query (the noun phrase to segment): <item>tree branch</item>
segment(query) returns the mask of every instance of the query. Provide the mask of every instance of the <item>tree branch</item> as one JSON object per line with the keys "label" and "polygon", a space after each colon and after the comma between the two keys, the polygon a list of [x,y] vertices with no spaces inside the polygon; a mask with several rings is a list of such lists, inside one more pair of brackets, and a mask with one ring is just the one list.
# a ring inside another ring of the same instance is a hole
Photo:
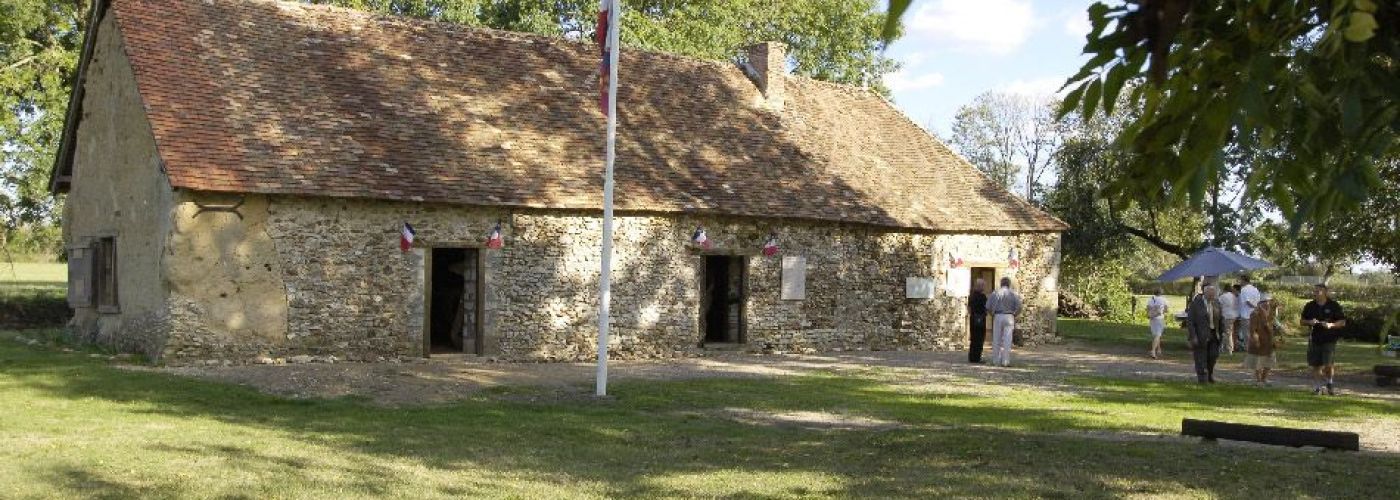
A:
{"label": "tree branch", "polygon": [[1162,250],[1175,255],[1183,259],[1190,258],[1190,249],[1183,246],[1170,243],[1155,235],[1141,229],[1130,226],[1121,222],[1117,222],[1118,228],[1127,233],[1138,237],[1150,244]]}
{"label": "tree branch", "polygon": [[35,55],[30,55],[4,67],[5,68],[0,68],[0,72],[6,72],[24,65],[34,60],[39,56]]}

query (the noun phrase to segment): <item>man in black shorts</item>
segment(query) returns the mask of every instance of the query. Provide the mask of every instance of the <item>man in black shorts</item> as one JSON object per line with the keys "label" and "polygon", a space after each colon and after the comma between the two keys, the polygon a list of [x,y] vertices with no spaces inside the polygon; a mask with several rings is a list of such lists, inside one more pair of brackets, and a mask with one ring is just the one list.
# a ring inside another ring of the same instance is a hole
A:
{"label": "man in black shorts", "polygon": [[1333,360],[1336,344],[1340,336],[1338,330],[1346,326],[1346,320],[1342,307],[1334,300],[1330,299],[1326,284],[1317,284],[1314,291],[1314,300],[1307,303],[1303,308],[1301,324],[1311,328],[1307,356],[1308,365],[1312,368],[1315,384],[1313,394],[1318,395],[1325,389],[1328,395],[1335,395],[1333,380],[1335,369]]}

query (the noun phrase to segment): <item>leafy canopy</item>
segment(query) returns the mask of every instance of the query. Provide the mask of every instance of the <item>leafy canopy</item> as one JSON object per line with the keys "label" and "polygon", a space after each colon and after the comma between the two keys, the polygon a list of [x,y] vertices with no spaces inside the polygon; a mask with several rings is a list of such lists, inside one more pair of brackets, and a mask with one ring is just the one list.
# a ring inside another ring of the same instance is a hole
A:
{"label": "leafy canopy", "polygon": [[1079,110],[1086,116],[1112,112],[1121,92],[1130,85],[1128,100],[1143,110],[1117,138],[1131,153],[1113,187],[1118,199],[1185,200],[1200,207],[1215,174],[1223,166],[1228,145],[1247,150],[1275,150],[1280,161],[1253,166],[1247,177],[1247,188],[1269,198],[1296,228],[1305,221],[1324,221],[1333,211],[1354,209],[1384,185],[1376,162],[1395,147],[1400,122],[1400,2],[1363,0],[1129,0],[1095,4],[1087,10],[1092,26],[1084,50],[1093,57],[1065,85],[1074,89],[1067,95],[1061,113]]}
{"label": "leafy canopy", "polygon": [[[627,46],[717,60],[732,59],[742,47],[762,41],[781,41],[788,45],[794,72],[817,79],[872,87],[883,92],[882,76],[898,68],[882,51],[892,38],[882,38],[883,16],[877,11],[875,0],[623,0],[622,43]],[[574,37],[590,37],[599,4],[598,0],[315,0],[370,11],[439,20],[474,26]]]}

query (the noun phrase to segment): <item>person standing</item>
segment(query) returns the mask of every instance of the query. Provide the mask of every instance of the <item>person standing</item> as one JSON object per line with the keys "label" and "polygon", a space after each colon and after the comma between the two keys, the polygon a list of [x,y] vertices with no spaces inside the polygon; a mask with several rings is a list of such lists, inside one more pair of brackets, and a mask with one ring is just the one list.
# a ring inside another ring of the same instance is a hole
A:
{"label": "person standing", "polygon": [[1161,337],[1165,329],[1165,314],[1168,308],[1166,300],[1162,295],[1162,289],[1155,290],[1155,294],[1147,300],[1145,307],[1146,314],[1149,320],[1149,328],[1152,338],[1149,354],[1153,359],[1158,359],[1161,354]]}
{"label": "person standing", "polygon": [[979,278],[975,282],[971,293],[968,299],[968,304],[970,336],[969,354],[968,358],[970,363],[981,363],[984,344],[986,339],[987,319],[987,306],[988,298],[984,291],[986,285],[985,280]]}
{"label": "person standing", "polygon": [[1217,301],[1218,291],[1215,285],[1207,285],[1202,293],[1193,298],[1187,309],[1187,343],[1193,354],[1194,365],[1199,384],[1214,383],[1213,371],[1218,359],[1220,346],[1223,316]]}
{"label": "person standing", "polygon": [[1236,323],[1233,327],[1235,334],[1235,345],[1242,348],[1246,342],[1246,337],[1250,329],[1250,319],[1260,300],[1260,292],[1253,284],[1249,275],[1241,275],[1239,289],[1237,293],[1237,298],[1239,310]]}
{"label": "person standing", "polygon": [[[1221,292],[1218,301],[1221,309],[1223,321],[1222,326],[1222,351],[1227,354],[1233,354],[1237,349],[1234,331],[1240,310],[1238,298],[1238,294],[1232,291],[1231,285],[1222,283],[1220,288]],[[1238,350],[1244,351],[1244,345],[1239,343]]]}
{"label": "person standing", "polygon": [[1281,333],[1276,322],[1277,305],[1268,293],[1262,293],[1258,306],[1250,319],[1250,329],[1243,366],[1254,371],[1256,385],[1269,385],[1268,376],[1271,370],[1276,364],[1276,356],[1275,352],[1281,339]]}
{"label": "person standing", "polygon": [[1311,327],[1307,356],[1308,363],[1312,370],[1315,383],[1313,394],[1318,395],[1325,389],[1328,395],[1336,395],[1333,381],[1335,370],[1333,360],[1336,344],[1340,336],[1338,330],[1346,326],[1346,320],[1343,309],[1336,301],[1331,299],[1326,284],[1317,284],[1314,289],[1314,299],[1303,307],[1301,325]]}
{"label": "person standing", "polygon": [[1011,287],[1011,281],[1009,277],[1003,277],[1000,281],[1000,288],[989,297],[987,308],[993,315],[993,343],[992,364],[1000,366],[1009,366],[1010,362],[1014,328],[1014,317],[1021,311],[1022,303],[1021,297],[1014,292]]}

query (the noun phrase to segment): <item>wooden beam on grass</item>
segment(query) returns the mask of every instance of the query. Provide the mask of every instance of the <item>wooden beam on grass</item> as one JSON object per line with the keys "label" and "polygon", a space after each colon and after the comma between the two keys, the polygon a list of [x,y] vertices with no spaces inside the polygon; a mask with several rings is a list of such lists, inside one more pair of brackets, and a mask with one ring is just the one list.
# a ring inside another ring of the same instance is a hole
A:
{"label": "wooden beam on grass", "polygon": [[1223,439],[1254,442],[1265,444],[1296,447],[1311,446],[1355,451],[1359,451],[1359,437],[1357,433],[1242,424],[1184,418],[1182,422],[1182,434],[1209,439]]}

